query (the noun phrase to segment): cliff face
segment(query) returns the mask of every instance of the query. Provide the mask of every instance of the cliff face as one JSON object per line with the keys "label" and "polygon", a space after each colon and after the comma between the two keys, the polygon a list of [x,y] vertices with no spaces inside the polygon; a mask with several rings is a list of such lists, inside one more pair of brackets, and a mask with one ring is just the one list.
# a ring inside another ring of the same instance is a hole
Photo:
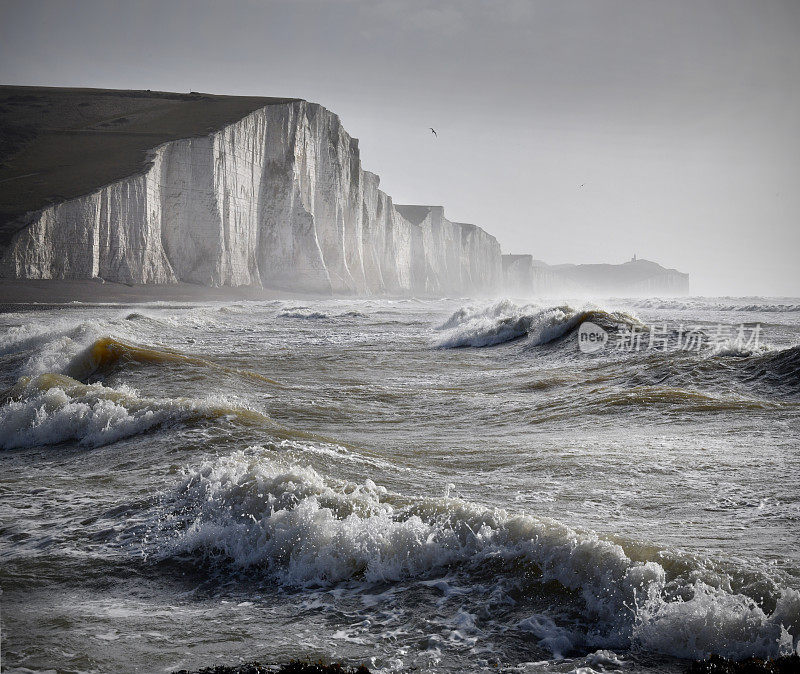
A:
{"label": "cliff face", "polygon": [[376,294],[492,292],[501,281],[499,243],[478,227],[447,221],[441,207],[395,207],[390,197],[379,189],[379,177],[362,169],[357,141],[348,136],[336,115],[318,105],[300,100],[263,107],[208,135],[167,142],[151,150],[150,164],[141,172],[98,189],[85,196],[63,201],[29,214],[1,255],[0,276],[11,278],[99,278],[129,283],[171,283],[183,281],[207,285],[252,285],[301,291]]}
{"label": "cliff face", "polygon": [[472,224],[452,222],[445,217],[443,208],[438,206],[396,205],[396,210],[412,226],[414,246],[412,273],[413,285],[417,292],[442,295],[464,294],[479,294],[499,288],[502,282],[501,257],[500,246],[494,237]]}
{"label": "cliff face", "polygon": [[542,289],[534,283],[533,263],[533,259],[532,255],[511,255],[507,254],[502,256],[502,268],[505,288],[511,293],[517,295],[526,296],[532,293],[541,293]]}
{"label": "cliff face", "polygon": [[102,279],[133,284],[188,282],[206,286],[252,286],[320,293],[466,295],[492,294],[505,290],[520,295],[579,295],[688,294],[688,275],[640,259],[621,265],[547,265],[528,256],[501,256],[498,240],[474,225],[449,221],[441,206],[396,205],[380,188],[379,176],[362,169],[358,144],[343,128],[338,117],[321,106],[300,100],[148,92],[0,86],[0,279]]}
{"label": "cliff face", "polygon": [[578,265],[568,264],[549,267],[543,263],[539,263],[555,274],[565,282],[594,294],[630,296],[643,295],[689,295],[689,275],[673,269],[668,269],[652,261],[634,258],[625,263],[616,265],[608,264],[584,264]]}
{"label": "cliff face", "polygon": [[501,287],[503,279],[500,246],[496,239],[479,227],[465,223],[453,223],[461,228],[461,266],[462,274],[461,285],[462,289],[471,294],[480,294],[488,289]]}

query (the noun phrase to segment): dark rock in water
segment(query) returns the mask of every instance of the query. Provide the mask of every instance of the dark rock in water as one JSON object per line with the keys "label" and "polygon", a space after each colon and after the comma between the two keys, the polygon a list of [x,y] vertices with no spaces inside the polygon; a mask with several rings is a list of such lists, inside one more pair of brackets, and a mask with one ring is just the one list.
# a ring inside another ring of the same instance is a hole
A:
{"label": "dark rock in water", "polygon": [[344,666],[339,663],[328,664],[293,661],[282,665],[265,665],[255,662],[232,666],[220,666],[204,668],[191,673],[187,670],[181,670],[173,674],[370,674],[370,670],[364,665],[354,668]]}
{"label": "dark rock in water", "polygon": [[738,661],[730,660],[717,655],[713,655],[706,660],[695,662],[688,668],[687,674],[800,674],[800,656],[795,655],[765,660],[754,658]]}

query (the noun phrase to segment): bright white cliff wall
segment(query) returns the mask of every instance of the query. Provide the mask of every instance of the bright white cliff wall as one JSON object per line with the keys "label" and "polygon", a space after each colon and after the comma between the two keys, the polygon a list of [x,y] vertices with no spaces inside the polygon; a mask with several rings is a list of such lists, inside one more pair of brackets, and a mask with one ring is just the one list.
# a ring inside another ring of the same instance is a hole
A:
{"label": "bright white cliff wall", "polygon": [[379,176],[362,170],[357,142],[348,135],[337,116],[319,105],[299,101],[264,107],[206,137],[179,140],[154,148],[150,165],[143,172],[101,188],[86,196],[57,204],[28,215],[28,225],[17,233],[0,258],[0,276],[8,278],[94,278],[130,283],[173,283],[182,281],[208,285],[250,285],[325,293],[386,294],[492,292],[500,283],[500,250],[496,240],[478,227],[449,222],[440,207],[422,207],[410,220],[379,187]]}
{"label": "bright white cliff wall", "polygon": [[500,246],[496,239],[477,226],[471,224],[451,222],[445,217],[443,208],[439,206],[398,205],[394,208],[411,224],[417,239],[418,254],[411,259],[418,261],[412,270],[413,286],[416,292],[440,295],[465,294],[486,294],[498,290],[502,284],[502,271]]}
{"label": "bright white cliff wall", "polygon": [[481,294],[489,290],[499,289],[503,283],[502,259],[500,245],[497,240],[482,229],[474,225],[465,223],[453,223],[461,227],[461,267],[462,271],[461,286],[467,294]]}

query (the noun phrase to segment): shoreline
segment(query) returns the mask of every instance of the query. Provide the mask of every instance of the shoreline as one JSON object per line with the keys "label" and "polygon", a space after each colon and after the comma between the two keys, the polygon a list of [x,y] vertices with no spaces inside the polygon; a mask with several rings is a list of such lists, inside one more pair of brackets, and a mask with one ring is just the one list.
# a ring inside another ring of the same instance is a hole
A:
{"label": "shoreline", "polygon": [[[293,300],[306,301],[345,299],[381,299],[385,300],[432,299],[448,299],[444,296],[423,295],[362,295],[306,293],[275,288],[265,288],[253,286],[223,286],[213,287],[183,282],[171,284],[129,284],[93,279],[0,279],[0,314],[22,310],[33,311],[54,307],[82,305],[88,306],[110,304],[132,305],[161,302],[190,303],[200,302]],[[570,297],[543,297],[547,301],[607,301],[617,299],[623,302],[643,298],[659,298],[655,296],[604,297],[600,296]],[[513,299],[513,293],[479,297],[475,296],[457,298],[472,301],[484,299],[488,301],[507,297]],[[717,296],[692,295],[678,298],[665,297],[664,300],[701,300]],[[744,300],[761,298],[761,296],[720,296],[719,299],[732,298]],[[788,301],[800,299],[792,296],[776,296],[771,299]],[[530,300],[515,298],[524,302]]]}
{"label": "shoreline", "polygon": [[[96,280],[62,280],[40,279],[0,280],[0,313],[14,311],[25,306],[27,310],[52,306],[83,304],[87,305],[102,304],[138,304],[154,302],[253,301],[263,301],[280,299],[301,300],[328,299],[337,296],[302,293],[250,286],[234,286],[210,287],[187,283],[167,284],[126,284]],[[37,308],[30,305],[42,305]]]}

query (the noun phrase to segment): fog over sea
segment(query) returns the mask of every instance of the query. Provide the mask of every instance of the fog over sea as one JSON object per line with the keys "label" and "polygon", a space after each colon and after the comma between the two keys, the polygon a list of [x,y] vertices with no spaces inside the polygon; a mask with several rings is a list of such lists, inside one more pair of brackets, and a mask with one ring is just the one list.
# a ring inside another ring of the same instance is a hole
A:
{"label": "fog over sea", "polygon": [[[0,564],[4,671],[163,672],[250,660],[331,659],[364,664],[376,671],[682,672],[688,660],[714,653],[736,658],[797,653],[800,623],[800,298],[724,297],[526,303],[522,301],[345,299],[191,303],[15,305],[0,314]],[[609,343],[592,354],[579,350],[579,326],[587,320],[604,330]],[[625,347],[626,334],[640,333],[639,349]],[[660,349],[649,345],[656,328],[665,336]]]}

